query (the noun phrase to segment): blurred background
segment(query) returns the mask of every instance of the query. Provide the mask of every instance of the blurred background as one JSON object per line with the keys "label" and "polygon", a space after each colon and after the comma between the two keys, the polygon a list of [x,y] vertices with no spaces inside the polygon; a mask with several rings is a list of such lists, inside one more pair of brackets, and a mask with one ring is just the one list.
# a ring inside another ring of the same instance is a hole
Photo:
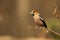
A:
{"label": "blurred background", "polygon": [[[48,28],[49,28],[59,33],[60,33],[59,29],[60,31],[60,0],[0,0],[0,34],[1,38],[0,39],[3,40],[5,40],[2,38],[6,38],[8,40],[12,39],[10,40],[14,39],[15,40],[15,38],[21,38],[33,37],[40,33],[39,31],[34,29],[34,28],[36,25],[34,22],[33,18],[30,14],[30,12],[34,9],[38,10],[38,11],[42,17],[43,17],[47,24]],[[58,39],[60,38],[58,35],[51,33],[48,35],[52,35],[51,38]],[[17,40],[18,39],[16,39],[16,40]]]}

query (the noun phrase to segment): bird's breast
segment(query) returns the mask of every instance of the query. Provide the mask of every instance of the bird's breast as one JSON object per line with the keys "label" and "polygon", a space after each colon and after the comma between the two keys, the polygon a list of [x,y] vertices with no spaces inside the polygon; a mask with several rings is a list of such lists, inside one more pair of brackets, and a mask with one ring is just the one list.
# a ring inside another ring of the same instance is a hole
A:
{"label": "bird's breast", "polygon": [[44,23],[41,21],[39,16],[34,16],[34,19],[35,23],[42,24]]}

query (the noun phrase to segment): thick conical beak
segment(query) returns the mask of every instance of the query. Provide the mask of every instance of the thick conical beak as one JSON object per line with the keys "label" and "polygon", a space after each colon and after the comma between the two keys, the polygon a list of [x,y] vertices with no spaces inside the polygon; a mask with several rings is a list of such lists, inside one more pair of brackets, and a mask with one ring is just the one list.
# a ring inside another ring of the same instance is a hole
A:
{"label": "thick conical beak", "polygon": [[34,16],[33,10],[30,14]]}

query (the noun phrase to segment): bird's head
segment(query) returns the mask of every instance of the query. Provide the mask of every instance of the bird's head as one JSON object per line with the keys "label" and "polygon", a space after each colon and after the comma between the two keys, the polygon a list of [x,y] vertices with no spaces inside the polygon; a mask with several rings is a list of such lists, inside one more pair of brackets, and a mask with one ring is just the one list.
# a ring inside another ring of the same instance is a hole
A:
{"label": "bird's head", "polygon": [[36,14],[38,14],[38,11],[36,10],[32,10],[30,14],[34,16]]}

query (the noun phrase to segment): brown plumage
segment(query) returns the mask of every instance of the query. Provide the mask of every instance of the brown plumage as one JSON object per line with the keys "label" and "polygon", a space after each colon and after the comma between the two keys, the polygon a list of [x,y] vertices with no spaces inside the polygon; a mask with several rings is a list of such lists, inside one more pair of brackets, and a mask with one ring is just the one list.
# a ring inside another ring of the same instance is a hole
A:
{"label": "brown plumage", "polygon": [[31,13],[32,16],[33,14],[34,22],[40,27],[42,27],[47,28],[47,27],[46,23],[40,15],[37,10],[33,10]]}

